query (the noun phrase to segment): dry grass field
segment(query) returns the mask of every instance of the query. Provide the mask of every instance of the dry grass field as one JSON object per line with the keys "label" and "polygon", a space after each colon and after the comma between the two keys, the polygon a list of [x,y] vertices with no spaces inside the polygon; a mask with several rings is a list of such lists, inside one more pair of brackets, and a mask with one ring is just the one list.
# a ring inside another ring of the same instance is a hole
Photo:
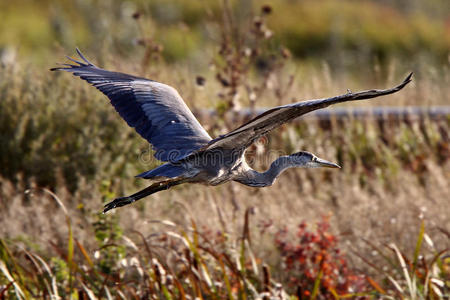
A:
{"label": "dry grass field", "polygon": [[[450,292],[450,117],[393,118],[381,120],[373,118],[303,118],[281,127],[249,149],[248,158],[256,169],[263,170],[279,155],[306,150],[342,166],[341,170],[291,169],[282,174],[273,186],[261,189],[230,183],[215,187],[196,185],[175,187],[106,214],[101,214],[103,204],[143,187],[149,183],[134,176],[159,164],[153,157],[149,145],[121,120],[104,96],[84,82],[69,75],[46,71],[74,51],[60,41],[47,49],[37,47],[39,58],[22,49],[12,56],[4,49],[0,58],[0,298],[97,299],[345,299],[448,299]],[[246,121],[237,113],[244,108],[267,107],[365,89],[390,87],[400,82],[410,70],[415,72],[413,82],[397,94],[342,106],[354,107],[449,106],[450,72],[448,61],[438,56],[446,41],[427,41],[437,52],[425,54],[414,48],[401,48],[391,40],[383,44],[376,39],[365,41],[390,59],[369,59],[341,65],[329,59],[305,59],[301,45],[290,45],[290,50],[276,45],[292,32],[287,29],[291,21],[263,16],[267,14],[279,15],[285,2],[276,0],[275,13],[263,6],[260,23],[241,39],[252,55],[239,51],[232,29],[236,21],[223,19],[216,40],[209,41],[204,50],[186,57],[166,48],[174,42],[155,33],[152,40],[134,46],[141,48],[130,56],[122,54],[128,45],[122,31],[116,33],[124,40],[102,41],[103,45],[86,47],[85,56],[102,67],[143,76],[175,86],[212,136],[218,136]],[[173,0],[185,8],[189,37],[198,38],[201,31],[196,26],[212,19],[198,21],[200,8]],[[161,30],[166,22],[145,13],[134,18],[144,27],[149,24]],[[313,4],[307,9],[298,4],[305,18],[319,13]],[[362,9],[376,8],[385,13],[386,6],[368,1]],[[85,29],[72,34],[88,45]],[[337,53],[347,60],[353,52],[338,47]],[[99,20],[111,21],[110,10],[99,13]],[[217,9],[232,12],[224,3],[242,3],[223,1]],[[423,24],[416,19],[405,17],[405,24]],[[400,50],[418,54],[409,61]],[[325,11],[334,10],[333,1],[326,1]],[[353,8],[347,2],[343,13],[352,14]],[[131,1],[133,10],[143,4],[139,1]],[[95,38],[104,31],[102,27],[92,34]],[[154,46],[161,40],[166,50]],[[265,31],[276,30],[274,39]],[[379,50],[376,41],[388,47]],[[65,6],[50,6],[63,11]],[[92,4],[99,12],[102,5]],[[167,32],[179,33],[171,27]]]}

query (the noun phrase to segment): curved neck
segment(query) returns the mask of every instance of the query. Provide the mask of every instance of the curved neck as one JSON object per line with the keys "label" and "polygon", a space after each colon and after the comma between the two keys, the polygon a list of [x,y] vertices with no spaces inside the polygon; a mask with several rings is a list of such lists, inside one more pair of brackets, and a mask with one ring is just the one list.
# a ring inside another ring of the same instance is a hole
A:
{"label": "curved neck", "polygon": [[292,162],[292,159],[288,156],[281,156],[274,161],[266,172],[259,172],[254,170],[249,167],[246,169],[245,174],[243,174],[234,180],[246,185],[258,187],[270,186],[283,171],[289,168],[297,166]]}

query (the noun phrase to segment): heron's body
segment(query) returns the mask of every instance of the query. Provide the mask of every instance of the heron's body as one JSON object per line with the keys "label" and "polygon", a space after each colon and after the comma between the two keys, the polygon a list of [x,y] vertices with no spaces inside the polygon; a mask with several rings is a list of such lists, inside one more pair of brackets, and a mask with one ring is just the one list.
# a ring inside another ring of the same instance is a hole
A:
{"label": "heron's body", "polygon": [[412,73],[399,85],[393,88],[384,90],[372,90],[355,93],[351,93],[329,98],[299,102],[273,108],[263,113],[229,133],[213,140],[194,116],[175,89],[167,85],[143,78],[121,73],[104,70],[93,65],[77,50],[83,62],[68,58],[75,63],[52,69],[69,71],[87,81],[107,96],[122,118],[153,146],[155,158],[166,163],[158,167],[138,175],[137,177],[154,180],[152,185],[130,196],[116,199],[105,206],[104,212],[117,207],[129,204],[151,194],[185,183],[200,183],[213,186],[233,181],[254,187],[270,186],[284,170],[294,167],[302,167],[306,168],[325,167],[339,168],[338,165],[319,158],[308,152],[300,152],[280,157],[273,162],[268,170],[261,173],[252,169],[245,160],[245,151],[255,141],[280,125],[309,112],[341,102],[373,98],[397,92],[410,82]]}

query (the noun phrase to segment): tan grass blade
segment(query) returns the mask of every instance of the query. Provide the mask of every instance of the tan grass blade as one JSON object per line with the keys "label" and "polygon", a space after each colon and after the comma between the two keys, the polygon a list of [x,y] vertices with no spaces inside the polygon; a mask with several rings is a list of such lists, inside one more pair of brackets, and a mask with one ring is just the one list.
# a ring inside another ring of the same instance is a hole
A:
{"label": "tan grass blade", "polygon": [[58,291],[56,277],[53,276],[52,279],[52,283],[53,295],[52,299],[61,299],[61,298],[58,293]]}
{"label": "tan grass blade", "polygon": [[[51,196],[57,203],[63,211],[65,215],[68,231],[68,235],[67,258],[67,263],[69,267],[70,272],[69,273],[69,284],[70,294],[72,294],[73,286],[73,272],[74,266],[73,261],[74,249],[73,234],[71,224],[71,220],[67,210],[65,206],[58,196],[51,191],[45,188],[38,188],[40,189]],[[30,193],[31,190],[28,190],[24,193]]]}
{"label": "tan grass blade", "polygon": [[416,294],[415,285],[413,285],[413,281],[412,281],[406,264],[404,258],[403,260],[403,256],[395,244],[391,243],[390,246],[393,249],[397,256],[399,262],[403,271],[410,295],[411,299],[415,299]]}
{"label": "tan grass blade", "polygon": [[0,262],[0,269],[7,279],[7,280],[13,284],[15,291],[15,293],[18,299],[24,299],[26,298],[24,293],[20,287],[16,282],[15,280],[9,272],[5,264],[1,259]]}
{"label": "tan grass blade", "polygon": [[35,254],[33,254],[23,249],[23,250],[29,257],[32,262],[36,264],[35,260],[38,260],[45,270],[48,273],[52,280],[51,285],[51,290],[50,287],[46,279],[44,277],[44,281],[51,296],[55,299],[60,299],[58,292],[56,279],[47,263],[39,256]]}
{"label": "tan grass blade", "polygon": [[179,234],[172,231],[167,231],[166,233],[167,235],[181,240],[187,248],[190,248],[190,243],[185,235],[184,237],[180,235]]}
{"label": "tan grass blade", "polygon": [[398,291],[400,294],[404,294],[404,290],[403,289],[400,285],[392,276],[388,275],[387,274],[387,278],[392,282],[394,286]]}
{"label": "tan grass blade", "polygon": [[245,241],[250,259],[252,266],[253,271],[256,276],[260,275],[259,274],[259,273],[256,260],[253,252],[251,248],[248,240],[245,240]]}
{"label": "tan grass blade", "polygon": [[122,291],[118,290],[117,289],[117,294],[122,298],[120,299],[127,300],[127,298],[123,293]]}
{"label": "tan grass blade", "polygon": [[434,278],[433,278],[429,281],[432,283],[431,286],[435,294],[439,296],[439,298],[443,298],[443,294],[441,290],[442,289],[444,289],[446,284],[441,280]]}
{"label": "tan grass blade", "polygon": [[106,297],[108,300],[112,300],[113,299],[111,294],[108,288],[107,287],[106,285],[104,288],[106,296]]}
{"label": "tan grass blade", "polygon": [[[17,274],[19,283],[23,286],[24,284],[21,273],[21,269],[16,261],[15,257],[12,254],[8,248],[4,240],[0,238],[0,260],[8,261],[12,263],[14,271],[15,269]],[[27,290],[26,292],[25,290],[26,294],[28,296]]]}
{"label": "tan grass blade", "polygon": [[123,234],[122,238],[126,243],[129,247],[136,251],[139,251],[139,249],[135,243],[129,238],[124,235]]}
{"label": "tan grass blade", "polygon": [[81,284],[83,288],[87,294],[89,298],[89,299],[93,300],[97,300],[97,298],[93,292],[93,291],[88,288],[82,281]]}

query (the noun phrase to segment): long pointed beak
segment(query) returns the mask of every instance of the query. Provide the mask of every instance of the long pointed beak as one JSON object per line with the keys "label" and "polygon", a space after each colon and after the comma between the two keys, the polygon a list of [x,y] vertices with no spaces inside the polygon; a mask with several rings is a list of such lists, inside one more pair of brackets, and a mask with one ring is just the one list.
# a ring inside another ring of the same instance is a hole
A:
{"label": "long pointed beak", "polygon": [[319,167],[336,168],[341,168],[340,166],[336,164],[320,158],[316,158],[315,162],[321,166]]}

